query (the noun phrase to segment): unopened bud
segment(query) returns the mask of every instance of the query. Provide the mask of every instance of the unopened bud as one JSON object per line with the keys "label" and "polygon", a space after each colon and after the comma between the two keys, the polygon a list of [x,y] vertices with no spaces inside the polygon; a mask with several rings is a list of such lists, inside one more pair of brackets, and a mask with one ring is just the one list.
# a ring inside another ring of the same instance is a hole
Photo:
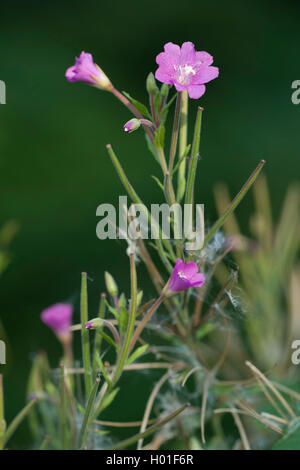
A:
{"label": "unopened bud", "polygon": [[88,329],[95,329],[101,327],[103,323],[101,319],[97,317],[89,321],[85,324],[85,327]]}
{"label": "unopened bud", "polygon": [[166,99],[168,95],[169,91],[169,87],[168,85],[164,83],[161,88],[161,91],[160,91],[162,99]]}
{"label": "unopened bud", "polygon": [[146,80],[146,87],[149,94],[150,95],[154,95],[158,93],[159,91],[159,90],[156,83],[155,78],[152,72],[150,72]]}
{"label": "unopened bud", "polygon": [[128,133],[130,133],[138,129],[141,125],[141,124],[140,120],[134,118],[130,120],[124,125],[124,131]]}
{"label": "unopened bud", "polygon": [[143,296],[143,292],[142,290],[138,292],[137,297],[137,305],[138,307],[141,303]]}
{"label": "unopened bud", "polygon": [[120,308],[126,308],[126,297],[124,293],[122,293],[119,299],[119,304]]}
{"label": "unopened bud", "polygon": [[107,290],[112,297],[114,297],[118,295],[118,288],[116,283],[110,273],[106,272],[105,273],[105,281]]}

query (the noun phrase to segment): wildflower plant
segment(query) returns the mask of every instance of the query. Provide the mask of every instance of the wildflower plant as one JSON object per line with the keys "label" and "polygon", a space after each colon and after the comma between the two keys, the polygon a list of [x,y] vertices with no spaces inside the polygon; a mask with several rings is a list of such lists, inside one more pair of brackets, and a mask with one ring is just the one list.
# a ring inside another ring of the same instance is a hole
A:
{"label": "wildflower plant", "polygon": [[[239,349],[240,337],[235,335],[233,318],[238,312],[233,299],[237,290],[238,270],[235,266],[222,277],[219,270],[234,248],[232,240],[220,231],[256,180],[266,162],[260,161],[237,195],[224,207],[215,223],[204,229],[203,243],[195,250],[185,237],[166,239],[159,224],[144,206],[113,148],[108,142],[105,148],[129,198],[144,208],[144,215],[159,236],[153,240],[131,239],[127,237],[130,279],[130,299],[121,293],[117,282],[110,273],[105,273],[106,292],[101,294],[98,313],[89,311],[87,273],[81,275],[80,324],[71,325],[72,309],[71,305],[57,304],[45,310],[41,318],[54,332],[63,345],[63,357],[58,369],[50,370],[46,354],[40,353],[34,360],[27,391],[37,404],[29,413],[31,429],[41,448],[68,449],[121,449],[125,448],[154,449],[171,446],[182,449],[223,448],[244,448],[259,447],[259,438],[269,447],[297,420],[297,412],[288,402],[294,392],[285,387],[286,398],[274,383],[250,361],[246,353],[237,358],[242,365],[238,378],[228,356]],[[150,105],[142,104],[127,93],[118,91],[89,53],[82,52],[74,65],[67,69],[66,77],[69,82],[83,82],[115,96],[131,113],[127,122],[119,124],[134,140],[134,132],[144,132],[148,149],[160,167],[160,177],[154,179],[162,191],[163,201],[170,205],[186,203],[195,208],[195,185],[199,183],[197,178],[203,110],[199,104],[194,117],[194,103],[206,92],[206,84],[218,77],[219,71],[209,53],[195,50],[194,44],[185,41],[181,46],[168,42],[156,58],[158,69],[145,80]],[[158,382],[154,383],[140,421],[127,423],[104,421],[103,411],[118,404],[120,388],[126,388],[126,381],[119,382],[132,369],[138,374],[148,369],[164,371]],[[152,299],[144,300],[142,282],[137,267],[138,258],[144,263],[156,296]],[[239,437],[225,436],[222,419],[223,413],[230,413]],[[136,426],[138,430],[123,441],[117,441],[111,429]],[[73,358],[72,335],[81,335],[81,358]],[[173,112],[173,123],[169,149],[166,149],[166,123]],[[188,132],[188,108],[195,123],[192,137]],[[195,215],[193,209],[188,219],[194,234]],[[175,218],[170,217],[173,236],[177,229]],[[216,82],[208,85],[210,93],[217,86]],[[108,350],[112,359],[106,360]],[[257,404],[263,412],[254,408]]]}

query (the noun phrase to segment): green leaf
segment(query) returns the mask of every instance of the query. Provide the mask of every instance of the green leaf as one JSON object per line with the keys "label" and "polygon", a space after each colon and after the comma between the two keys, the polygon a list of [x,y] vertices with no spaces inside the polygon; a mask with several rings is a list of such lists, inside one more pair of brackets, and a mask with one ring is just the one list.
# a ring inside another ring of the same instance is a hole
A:
{"label": "green leaf", "polygon": [[100,435],[104,435],[109,434],[109,431],[107,430],[100,430],[92,429],[88,431],[90,432],[88,433]]}
{"label": "green leaf", "polygon": [[165,136],[165,126],[162,124],[161,124],[154,134],[154,144],[159,148],[163,148]]}
{"label": "green leaf", "polygon": [[120,442],[112,447],[110,447],[104,450],[116,450],[123,449],[133,444],[139,440],[147,437],[158,430],[167,423],[173,419],[183,411],[190,405],[187,403],[181,407],[158,422],[148,428],[143,432],[135,435],[125,440]]}
{"label": "green leaf", "polygon": [[26,417],[37,401],[37,398],[35,398],[29,402],[18,414],[10,424],[7,429],[3,437],[4,446],[7,442],[12,436],[25,417]]}
{"label": "green leaf", "polygon": [[112,383],[107,374],[103,362],[98,352],[96,355],[97,366],[98,365],[104,378],[110,388],[112,385]]}
{"label": "green leaf", "polygon": [[190,143],[186,148],[182,156],[177,163],[174,168],[172,172],[172,177],[175,174],[179,167],[182,162],[187,156],[191,147]]}
{"label": "green leaf", "polygon": [[300,450],[300,419],[299,417],[295,419],[294,419],[290,425],[285,436],[275,443],[275,444],[272,448],[272,450]]}
{"label": "green leaf", "polygon": [[119,313],[117,309],[111,306],[110,305],[106,299],[106,304],[108,308],[108,309],[114,316],[119,323]]}
{"label": "green leaf", "polygon": [[235,197],[218,220],[214,224],[207,234],[205,238],[203,247],[206,246],[215,234],[222,226],[226,220],[232,213],[247,193],[256,180],[262,169],[266,161],[262,160],[250,176],[240,191]]}
{"label": "green leaf", "polygon": [[98,333],[107,343],[111,345],[117,349],[117,345],[112,338],[105,333],[103,332],[101,328],[98,328]]}
{"label": "green leaf", "polygon": [[141,114],[151,120],[152,120],[151,114],[150,113],[145,105],[136,100],[130,96],[127,92],[123,91],[123,93],[132,103]]}
{"label": "green leaf", "polygon": [[203,339],[205,336],[215,329],[215,326],[211,323],[206,323],[206,324],[202,326],[196,330],[196,338],[199,340]]}
{"label": "green leaf", "polygon": [[113,401],[119,391],[119,388],[117,388],[111,392],[106,398],[103,402],[103,403],[101,407],[100,411],[102,411],[110,405]]}
{"label": "green leaf", "polygon": [[120,311],[119,320],[119,325],[122,332],[125,332],[127,328],[128,321],[129,315],[128,311],[124,308],[122,307]]}
{"label": "green leaf", "polygon": [[153,104],[154,104],[154,108],[157,115],[158,114],[161,107],[162,101],[161,103],[161,98],[159,93],[156,93],[154,97]]}
{"label": "green leaf", "polygon": [[148,135],[149,134],[145,134],[145,135],[147,146],[150,152],[153,156],[159,165],[160,165],[159,157],[158,156],[154,146],[153,145]]}
{"label": "green leaf", "polygon": [[148,343],[137,348],[129,357],[126,363],[126,365],[128,365],[135,361],[137,359],[142,355],[145,353],[148,348]]}
{"label": "green leaf", "polygon": [[157,176],[152,175],[151,176],[158,185],[162,190],[164,193],[164,186],[159,179],[160,178],[155,177]]}
{"label": "green leaf", "polygon": [[94,384],[91,389],[84,414],[81,428],[79,438],[79,448],[83,448],[82,447],[85,441],[87,434],[88,427],[90,419],[91,419],[92,413],[93,408],[96,396],[99,385],[99,381],[97,378]]}

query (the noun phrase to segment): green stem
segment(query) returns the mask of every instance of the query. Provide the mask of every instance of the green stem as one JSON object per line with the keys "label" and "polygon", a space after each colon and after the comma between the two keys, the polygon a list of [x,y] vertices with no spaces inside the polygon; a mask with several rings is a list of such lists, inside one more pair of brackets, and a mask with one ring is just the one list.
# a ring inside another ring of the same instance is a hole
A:
{"label": "green stem", "polygon": [[158,430],[164,425],[173,419],[187,408],[191,404],[187,403],[181,407],[163,419],[157,423],[151,426],[145,431],[141,433],[135,435],[123,441],[112,447],[110,447],[104,450],[117,450],[122,449],[131,445],[138,441],[139,439],[143,439],[149,436]]}
{"label": "green stem", "polygon": [[86,407],[80,432],[79,439],[79,449],[81,449],[85,442],[87,436],[88,426],[92,412],[95,399],[98,390],[100,379],[96,377],[96,380],[93,386],[92,385],[91,391],[89,395]]}
{"label": "green stem", "polygon": [[157,152],[159,158],[160,164],[164,174],[168,171],[165,155],[164,151],[162,147],[156,147],[155,145],[155,148]]}
{"label": "green stem", "polygon": [[65,389],[65,377],[64,364],[60,364],[60,401],[61,423],[61,428],[62,448],[63,450],[67,450],[67,431],[66,414],[66,410]]}
{"label": "green stem", "polygon": [[196,173],[198,157],[199,152],[200,140],[201,130],[202,116],[203,108],[199,107],[198,106],[198,110],[196,119],[192,149],[191,153],[191,157],[188,174],[186,193],[185,204],[193,204],[194,192],[194,188]]}
{"label": "green stem", "polygon": [[222,226],[226,220],[236,208],[253,184],[257,178],[265,163],[265,160],[261,160],[259,164],[250,176],[249,178],[239,192],[235,197],[221,216],[216,222],[205,237],[204,243],[203,247],[207,245],[214,235]]}
{"label": "green stem", "polygon": [[[93,361],[93,368],[92,366],[93,372],[93,379],[96,380],[97,374],[97,369],[98,365],[97,360],[97,354],[101,355],[100,354],[100,349],[101,345],[102,337],[99,332],[98,328],[97,327],[95,334],[94,344]],[[98,315],[101,320],[104,319],[105,315],[105,304],[106,294],[102,292],[100,302],[99,313]]]}
{"label": "green stem", "polygon": [[165,294],[162,294],[148,311],[139,324],[135,331],[133,336],[131,340],[129,351],[131,351],[143,330],[145,326],[165,298]]}
{"label": "green stem", "polygon": [[50,441],[50,436],[47,435],[47,437],[46,435],[41,445],[39,450],[47,450],[48,445]]}
{"label": "green stem", "polygon": [[[187,91],[183,91],[182,94],[181,115],[180,119],[179,140],[179,159],[183,158],[187,145],[188,123],[188,95]],[[186,171],[186,158],[184,158],[180,164],[178,170],[178,179],[177,196],[177,200],[180,202],[184,195],[186,183],[186,179],[185,175]]]}
{"label": "green stem", "polygon": [[170,147],[169,164],[169,170],[170,176],[172,173],[177,147],[178,136],[179,130],[180,119],[181,103],[181,99],[182,93],[178,91],[177,95],[175,113],[173,126],[173,130],[172,134]]}
{"label": "green stem", "polygon": [[[169,206],[175,205],[176,204],[176,200],[174,192],[172,183],[172,179],[169,173],[169,171],[167,171],[165,175],[164,182],[164,189],[166,200]],[[177,257],[179,257],[183,256],[180,240],[179,238],[175,238],[175,235],[179,233],[181,228],[178,224],[177,218],[175,214],[174,215],[174,224],[173,222],[174,230],[174,235],[176,247],[176,251]]]}
{"label": "green stem", "polygon": [[29,402],[18,414],[10,424],[7,429],[4,435],[3,439],[3,443],[4,447],[5,445],[9,440],[12,436],[15,431],[21,423],[23,420],[28,414],[32,408],[36,403],[38,400],[37,396]]}
{"label": "green stem", "polygon": [[[123,185],[129,196],[134,203],[141,204],[145,209],[145,214],[150,224],[152,224],[156,227],[163,244],[164,244],[170,255],[172,260],[175,261],[176,259],[174,252],[171,245],[169,241],[163,238],[162,237],[162,233],[161,229],[159,225],[156,221],[151,218],[151,215],[146,207],[131,185],[119,161],[110,144],[109,143],[106,147],[108,151],[109,155],[119,177]],[[161,256],[162,260],[166,265],[166,260],[159,247],[158,248],[159,253]]]}
{"label": "green stem", "polygon": [[116,384],[121,374],[126,361],[130,350],[129,346],[130,346],[135,323],[137,304],[137,284],[136,269],[134,257],[132,253],[130,256],[131,278],[131,309],[130,314],[127,331],[124,342],[123,348],[121,349],[120,356],[113,379],[113,385]]}
{"label": "green stem", "polygon": [[87,285],[87,274],[82,272],[81,293],[81,309],[80,307],[81,315],[81,331],[82,351],[84,371],[86,397],[90,395],[92,377],[90,353],[89,337],[89,333],[85,326],[88,321],[88,308]]}

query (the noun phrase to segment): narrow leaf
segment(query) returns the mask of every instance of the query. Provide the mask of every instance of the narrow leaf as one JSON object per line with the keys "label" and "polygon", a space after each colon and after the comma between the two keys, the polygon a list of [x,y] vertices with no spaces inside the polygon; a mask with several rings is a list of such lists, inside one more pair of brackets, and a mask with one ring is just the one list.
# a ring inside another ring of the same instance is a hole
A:
{"label": "narrow leaf", "polygon": [[222,226],[226,220],[236,208],[241,201],[247,193],[257,178],[265,163],[265,160],[262,160],[250,176],[240,191],[235,197],[223,214],[216,222],[210,230],[206,236],[204,242],[203,246],[207,245],[214,235]]}
{"label": "narrow leaf", "polygon": [[153,120],[152,119],[151,115],[146,106],[138,101],[132,97],[126,92],[123,91],[123,93],[132,103],[141,114],[151,120]]}
{"label": "narrow leaf", "polygon": [[142,355],[145,353],[148,348],[148,343],[137,348],[129,357],[126,363],[126,365],[128,365],[135,361],[137,359]]}

